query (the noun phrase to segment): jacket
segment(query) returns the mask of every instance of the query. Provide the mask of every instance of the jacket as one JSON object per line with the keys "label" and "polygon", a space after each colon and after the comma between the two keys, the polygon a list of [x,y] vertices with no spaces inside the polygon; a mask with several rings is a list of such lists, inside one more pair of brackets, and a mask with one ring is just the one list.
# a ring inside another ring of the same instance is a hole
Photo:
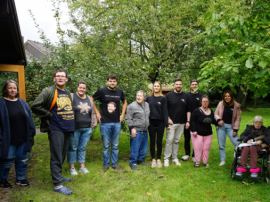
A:
{"label": "jacket", "polygon": [[[90,101],[90,106],[92,110],[91,111],[91,127],[93,128],[97,126],[97,122],[96,113],[95,113],[93,100],[87,95],[87,96]],[[72,99],[73,101],[74,93],[73,93],[70,94]]]}
{"label": "jacket", "polygon": [[[0,148],[0,158],[7,158],[9,150],[10,142],[10,129],[9,116],[8,112],[4,98],[0,98],[0,139],[1,143]],[[30,152],[34,143],[34,136],[36,135],[36,131],[34,123],[30,109],[28,105],[23,99],[19,98],[18,98],[22,105],[24,109],[26,115],[27,125],[27,135],[26,145],[24,151],[26,152]],[[32,136],[32,141],[31,139]]]}
{"label": "jacket", "polygon": [[[54,85],[52,86],[47,88],[42,91],[39,95],[34,101],[31,106],[32,112],[37,115],[40,119],[41,123],[40,124],[40,131],[43,132],[50,132],[51,130],[50,126],[49,119],[53,117],[53,115],[50,111],[57,99],[57,90],[56,85]],[[71,99],[70,93],[65,89],[68,94],[69,98]],[[73,108],[73,102],[71,102],[72,106]]]}
{"label": "jacket", "polygon": [[134,128],[137,130],[135,131],[142,131],[140,132],[147,131],[149,124],[149,119],[150,113],[149,104],[146,102],[145,101],[142,105],[135,101],[128,105],[127,110],[126,118],[125,118],[130,130]]}
{"label": "jacket", "polygon": [[253,139],[255,141],[254,139],[262,135],[265,135],[265,137],[260,139],[264,143],[268,145],[270,144],[270,136],[269,129],[263,126],[262,125],[261,130],[256,130],[253,125],[247,125],[245,131],[240,135],[240,139],[244,142],[247,143],[248,140]]}
{"label": "jacket", "polygon": [[[232,121],[231,126],[232,124],[232,129],[236,130],[238,131],[240,126],[241,116],[241,112],[240,107],[241,105],[235,101],[234,102],[234,107]],[[215,114],[215,118],[217,122],[218,120],[223,118],[224,107],[223,102],[224,101],[220,101],[216,109]]]}

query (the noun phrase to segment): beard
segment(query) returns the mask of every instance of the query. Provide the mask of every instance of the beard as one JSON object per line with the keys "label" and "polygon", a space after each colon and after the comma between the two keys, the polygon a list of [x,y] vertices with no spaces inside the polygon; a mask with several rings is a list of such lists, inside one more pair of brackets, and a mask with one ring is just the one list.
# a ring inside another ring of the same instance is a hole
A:
{"label": "beard", "polygon": [[116,86],[113,87],[109,86],[107,87],[111,90],[115,90],[116,88]]}

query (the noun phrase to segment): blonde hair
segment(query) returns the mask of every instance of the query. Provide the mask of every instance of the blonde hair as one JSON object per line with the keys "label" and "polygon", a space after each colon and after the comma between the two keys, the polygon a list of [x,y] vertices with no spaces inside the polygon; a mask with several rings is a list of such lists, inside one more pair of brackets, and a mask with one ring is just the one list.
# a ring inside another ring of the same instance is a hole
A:
{"label": "blonde hair", "polygon": [[155,83],[158,83],[160,87],[159,96],[164,96],[162,93],[162,87],[160,82],[159,81],[155,81],[153,84],[151,95],[154,95],[154,87]]}

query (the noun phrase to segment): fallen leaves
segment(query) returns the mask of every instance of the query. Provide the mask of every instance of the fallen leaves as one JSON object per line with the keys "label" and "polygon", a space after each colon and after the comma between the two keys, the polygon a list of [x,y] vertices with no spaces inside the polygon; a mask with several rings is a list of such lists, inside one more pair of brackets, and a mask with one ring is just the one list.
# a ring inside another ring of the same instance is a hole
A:
{"label": "fallen leaves", "polygon": [[246,182],[242,181],[243,184],[247,186],[250,185]]}
{"label": "fallen leaves", "polygon": [[147,192],[147,195],[151,195],[152,193],[151,192]]}
{"label": "fallen leaves", "polygon": [[192,175],[188,175],[186,176],[190,176],[191,179],[193,179]]}
{"label": "fallen leaves", "polygon": [[217,181],[212,181],[214,183]]}
{"label": "fallen leaves", "polygon": [[164,175],[160,175],[159,178],[165,177],[164,176]]}

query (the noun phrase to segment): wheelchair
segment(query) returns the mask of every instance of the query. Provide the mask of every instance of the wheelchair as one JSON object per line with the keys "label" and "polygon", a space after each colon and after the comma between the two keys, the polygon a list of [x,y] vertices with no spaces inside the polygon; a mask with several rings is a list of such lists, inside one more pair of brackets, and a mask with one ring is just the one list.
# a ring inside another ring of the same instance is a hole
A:
{"label": "wheelchair", "polygon": [[[269,185],[270,169],[270,153],[269,151],[270,147],[268,148],[262,149],[262,150],[258,152],[258,164],[262,165],[261,166],[259,175],[255,178],[256,177],[250,177],[248,178],[255,179],[263,179],[266,184]],[[241,139],[238,139],[239,143],[240,142],[235,149],[233,162],[232,164],[231,173],[231,177],[232,179],[239,178],[245,178],[242,176],[238,176],[236,175],[238,164],[239,166],[240,161],[238,162],[240,156],[241,159],[241,154],[243,147],[239,147],[239,146],[241,143]],[[250,156],[248,159],[248,163],[249,161],[249,160]]]}

